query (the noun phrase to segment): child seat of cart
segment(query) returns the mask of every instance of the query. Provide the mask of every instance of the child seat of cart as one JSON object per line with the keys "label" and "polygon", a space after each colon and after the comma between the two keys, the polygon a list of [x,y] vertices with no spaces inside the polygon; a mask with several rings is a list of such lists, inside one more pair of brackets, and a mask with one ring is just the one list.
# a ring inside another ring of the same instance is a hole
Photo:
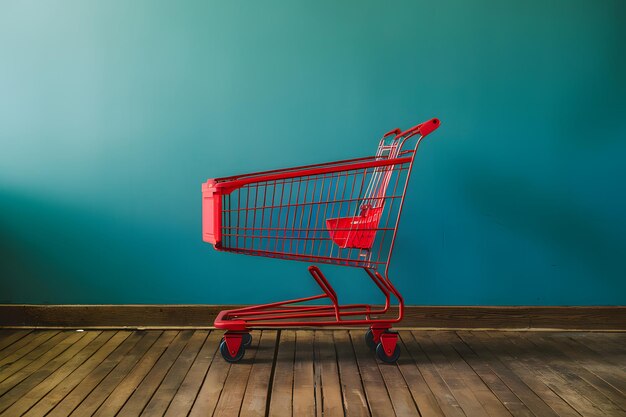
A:
{"label": "child seat of cart", "polygon": [[[326,220],[326,226],[333,242],[341,248],[370,250],[373,245],[383,211],[386,193],[393,170],[392,166],[375,167],[361,203],[358,207],[358,213],[348,217],[331,218]],[[391,139],[390,144],[385,144],[385,138],[381,139],[376,155],[376,160],[391,159],[396,158],[400,152],[401,144],[399,135]]]}

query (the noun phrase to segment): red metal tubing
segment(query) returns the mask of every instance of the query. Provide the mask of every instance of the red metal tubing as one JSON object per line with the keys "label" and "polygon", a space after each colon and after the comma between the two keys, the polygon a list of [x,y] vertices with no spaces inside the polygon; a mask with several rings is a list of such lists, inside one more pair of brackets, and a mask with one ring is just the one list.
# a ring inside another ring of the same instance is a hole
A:
{"label": "red metal tubing", "polygon": [[[244,333],[251,327],[301,327],[347,325],[369,325],[382,339],[382,332],[404,318],[404,299],[389,278],[389,268],[407,188],[416,152],[421,140],[440,126],[439,119],[432,119],[404,131],[397,129],[387,132],[381,140],[375,156],[226,177],[206,181],[203,191],[203,238],[220,250],[244,254],[363,268],[385,297],[384,307],[367,304],[340,305],[336,291],[318,267],[312,264],[308,271],[324,293],[318,295],[223,311],[215,319],[215,327]],[[392,305],[391,295],[399,302],[397,317],[371,317],[389,313]],[[297,305],[305,302],[329,299],[331,305]],[[420,135],[412,149],[403,149],[409,137]],[[394,346],[397,335],[386,333],[389,347]],[[384,265],[385,270],[382,274],[376,270]]]}
{"label": "red metal tubing", "polygon": [[[217,190],[223,194],[227,194],[238,188],[252,183],[265,182],[294,178],[357,170],[362,169],[397,165],[411,162],[411,157],[389,159],[375,160],[368,162],[362,162],[345,165],[323,167],[281,172],[266,175],[262,175],[251,177],[247,177],[224,182],[217,182],[214,186]],[[216,179],[208,181],[217,181]]]}

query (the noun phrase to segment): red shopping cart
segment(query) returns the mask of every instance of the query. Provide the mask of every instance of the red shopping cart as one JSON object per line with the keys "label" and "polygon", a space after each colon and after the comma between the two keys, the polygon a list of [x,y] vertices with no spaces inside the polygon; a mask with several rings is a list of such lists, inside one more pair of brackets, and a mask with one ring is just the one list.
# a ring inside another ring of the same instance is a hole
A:
{"label": "red shopping cart", "polygon": [[[212,244],[216,250],[258,256],[361,268],[386,297],[384,306],[361,304],[340,304],[335,291],[317,265],[308,266],[309,273],[322,290],[321,294],[302,298],[221,311],[214,322],[215,327],[226,330],[219,351],[226,361],[235,362],[241,359],[251,342],[250,328],[279,328],[289,326],[369,326],[364,339],[382,361],[394,363],[400,355],[396,332],[391,331],[392,324],[403,320],[404,300],[389,278],[388,271],[406,191],[415,155],[421,140],[440,126],[437,118],[405,130],[395,129],[382,136],[375,156],[213,179],[203,184],[203,240]],[[398,301],[397,315],[390,317],[392,296]],[[326,299],[325,305],[307,303]]]}

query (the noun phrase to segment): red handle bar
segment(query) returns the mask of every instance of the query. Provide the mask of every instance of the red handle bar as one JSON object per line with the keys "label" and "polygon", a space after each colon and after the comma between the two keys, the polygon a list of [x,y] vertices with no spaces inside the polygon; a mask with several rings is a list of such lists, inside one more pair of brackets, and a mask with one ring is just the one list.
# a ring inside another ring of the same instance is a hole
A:
{"label": "red handle bar", "polygon": [[385,138],[393,134],[397,136],[400,132],[401,134],[401,129],[397,128],[394,129],[386,133],[383,137],[384,138]]}
{"label": "red handle bar", "polygon": [[410,128],[403,132],[397,134],[397,136],[410,136],[414,135],[418,133],[423,137],[429,134],[435,130],[439,127],[440,123],[439,119],[435,118],[427,121]]}

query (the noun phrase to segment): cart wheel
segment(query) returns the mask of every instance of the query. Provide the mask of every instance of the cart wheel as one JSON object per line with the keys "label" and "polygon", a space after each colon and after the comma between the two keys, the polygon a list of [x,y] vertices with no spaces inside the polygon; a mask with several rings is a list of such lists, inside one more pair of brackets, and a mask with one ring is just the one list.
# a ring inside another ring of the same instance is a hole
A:
{"label": "cart wheel", "polygon": [[[247,333],[243,333],[245,334],[242,334],[242,345],[246,348],[250,347],[252,343],[252,338],[251,334]],[[225,339],[223,336],[221,339],[222,343]]]}
{"label": "cart wheel", "polygon": [[382,345],[382,343],[379,343],[376,348],[376,354],[378,358],[382,361],[386,363],[395,363],[399,357],[400,355],[400,349],[399,345],[396,345],[394,352],[392,356],[387,356],[384,349]]}
{"label": "cart wheel", "polygon": [[373,350],[375,350],[377,346],[377,344],[374,340],[373,331],[370,329],[369,328],[365,334],[365,342],[368,347]]}
{"label": "cart wheel", "polygon": [[245,351],[245,347],[243,343],[241,345],[237,353],[234,357],[232,356],[231,355],[229,351],[225,341],[223,340],[220,344],[220,352],[225,360],[232,363],[237,362],[243,358]]}

